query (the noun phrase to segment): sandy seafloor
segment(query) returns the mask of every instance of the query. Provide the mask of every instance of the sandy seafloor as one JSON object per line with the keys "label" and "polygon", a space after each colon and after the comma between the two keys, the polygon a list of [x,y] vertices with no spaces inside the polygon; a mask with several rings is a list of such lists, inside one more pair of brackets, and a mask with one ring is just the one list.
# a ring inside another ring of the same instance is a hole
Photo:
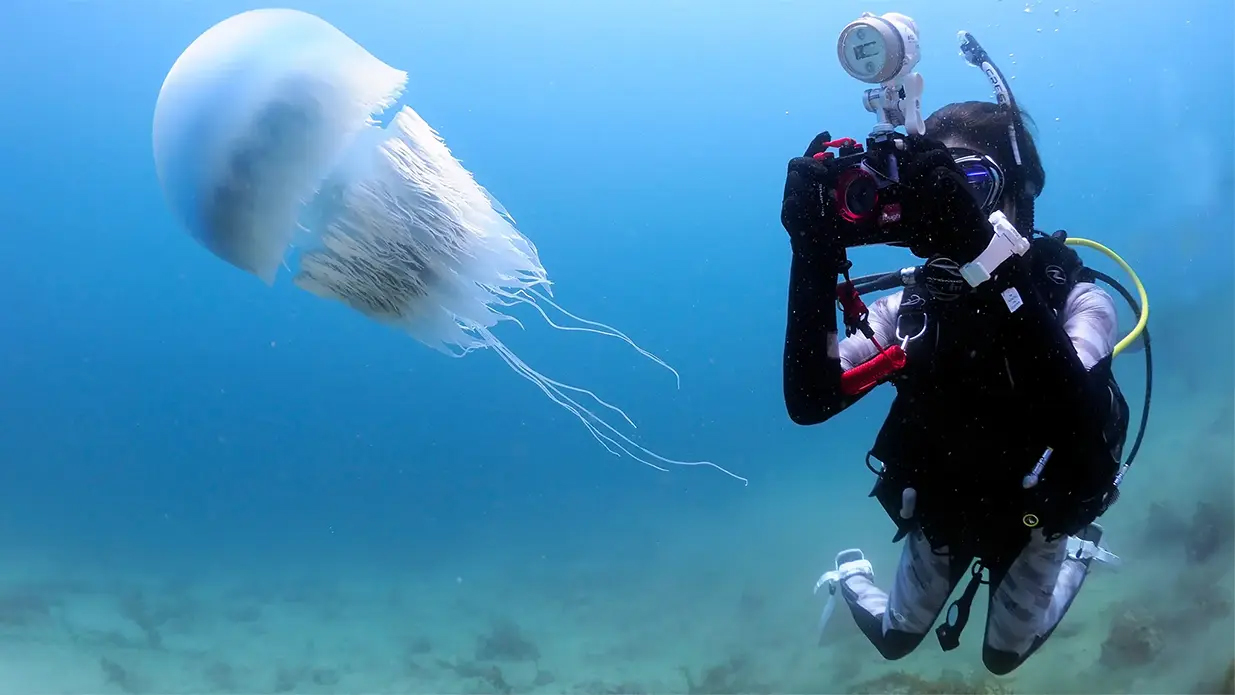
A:
{"label": "sandy seafloor", "polygon": [[17,545],[6,549],[0,583],[0,693],[684,693],[976,692],[1065,693],[1136,692],[1148,693],[1233,692],[1222,681],[1235,653],[1235,559],[1232,526],[1235,406],[1229,377],[1215,379],[1203,369],[1180,375],[1159,370],[1152,434],[1119,502],[1103,520],[1111,549],[1125,559],[1119,569],[1097,566],[1061,628],[1030,662],[1007,678],[986,677],[979,660],[986,592],[981,592],[960,649],[943,654],[932,634],[910,658],[885,663],[859,633],[842,605],[819,647],[814,628],[822,603],[809,589],[836,549],[861,544],[885,583],[893,571],[900,547],[889,544],[890,526],[869,501],[851,525],[837,520],[820,500],[821,479],[782,478],[751,489],[742,508],[655,522],[656,543],[640,542],[628,523],[616,524],[611,537],[590,538],[553,557],[505,540],[503,552],[466,548],[437,565],[394,574],[361,561],[285,564],[277,575],[228,565],[153,573]]}

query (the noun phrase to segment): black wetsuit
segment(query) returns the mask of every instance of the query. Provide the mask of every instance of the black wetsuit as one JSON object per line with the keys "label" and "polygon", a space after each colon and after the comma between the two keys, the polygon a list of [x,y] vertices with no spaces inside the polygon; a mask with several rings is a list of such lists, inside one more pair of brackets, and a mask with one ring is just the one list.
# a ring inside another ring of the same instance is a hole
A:
{"label": "black wetsuit", "polygon": [[[1040,285],[1049,265],[1031,251],[1030,258],[1009,260],[990,283],[949,302],[923,297],[928,330],[907,346],[908,364],[893,380],[898,394],[871,453],[884,465],[875,493],[907,541],[892,593],[883,593],[865,573],[846,578],[841,587],[859,625],[886,658],[900,658],[921,642],[974,557],[990,570],[992,607],[988,618],[985,660],[990,670],[1004,674],[1022,663],[1054,628],[1079,589],[1086,563],[1065,561],[1067,535],[1080,533],[1104,509],[1101,498],[1116,464],[1094,404],[1105,398],[1115,331],[1115,308],[1106,293],[1089,283],[1071,283],[1061,290]],[[798,424],[822,423],[858,400],[841,392],[841,373],[878,354],[874,343],[859,333],[837,343],[835,265],[821,256],[795,251],[792,263],[784,363],[784,392],[789,415]],[[898,293],[872,304],[868,321],[880,346],[895,344],[902,294]],[[1019,483],[1047,445],[1056,450],[1043,473],[1042,499],[1026,496]],[[916,493],[915,508],[907,520],[899,513],[906,488]],[[1031,529],[1023,522],[1028,509],[1041,516],[1041,525]]]}

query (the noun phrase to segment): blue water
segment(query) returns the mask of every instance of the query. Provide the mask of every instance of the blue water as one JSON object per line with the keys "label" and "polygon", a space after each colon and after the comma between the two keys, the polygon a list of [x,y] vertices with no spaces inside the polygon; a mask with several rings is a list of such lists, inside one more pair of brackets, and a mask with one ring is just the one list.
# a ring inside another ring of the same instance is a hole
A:
{"label": "blue water", "polygon": [[[681,371],[682,384],[617,341],[554,331],[526,313],[526,331],[505,323],[497,332],[524,360],[559,380],[592,388],[636,418],[639,443],[670,458],[711,460],[751,480],[749,487],[710,468],[653,469],[608,455],[575,419],[485,351],[454,361],[360,315],[297,290],[284,276],[272,288],[211,256],[182,231],[160,192],[151,154],[151,117],[163,78],[183,49],[211,25],[256,5],[238,2],[81,2],[9,0],[0,9],[0,148],[5,307],[0,313],[0,588],[0,692],[271,692],[285,669],[299,692],[487,692],[500,686],[439,665],[468,658],[490,615],[508,616],[536,636],[551,684],[506,665],[514,692],[683,692],[682,665],[696,675],[736,654],[748,660],[739,690],[844,692],[892,668],[934,679],[942,669],[979,670],[980,625],[971,626],[963,649],[943,655],[930,639],[906,662],[886,665],[838,611],[833,648],[815,646],[812,583],[839,549],[861,544],[888,578],[899,553],[861,460],[890,400],[883,392],[825,426],[798,428],[784,414],[780,372],[789,248],[778,218],[785,166],[821,130],[862,138],[873,122],[835,58],[835,33],[863,10],[909,13],[921,28],[927,112],[952,101],[991,98],[988,81],[959,57],[954,33],[967,28],[990,50],[1035,121],[1048,182],[1037,207],[1039,226],[1102,240],[1134,265],[1152,296],[1157,395],[1144,453],[1106,521],[1127,563],[1117,578],[1094,576],[1060,633],[1006,687],[1053,692],[1180,692],[1220,678],[1231,656],[1232,529],[1219,523],[1220,551],[1201,565],[1151,538],[1154,502],[1188,520],[1199,498],[1232,509],[1233,189],[1233,12],[1229,3],[997,2],[566,2],[287,2],[330,21],[385,62],[410,72],[407,99],[536,243],[564,307],[618,327]],[[1098,661],[1113,615],[1144,604],[1159,645],[1141,668],[1113,669]],[[160,627],[161,645],[142,643],[133,612],[107,606],[134,586],[152,603],[193,604]],[[909,264],[905,252],[873,247],[852,255],[860,273]],[[1116,367],[1136,413],[1143,391],[1141,354],[1126,355]],[[1170,621],[1198,596],[1194,584],[1212,592],[1198,618]],[[404,653],[412,632],[434,645],[413,658]],[[262,617],[218,621],[239,602]],[[1092,265],[1122,278],[1116,265],[1085,252]]]}

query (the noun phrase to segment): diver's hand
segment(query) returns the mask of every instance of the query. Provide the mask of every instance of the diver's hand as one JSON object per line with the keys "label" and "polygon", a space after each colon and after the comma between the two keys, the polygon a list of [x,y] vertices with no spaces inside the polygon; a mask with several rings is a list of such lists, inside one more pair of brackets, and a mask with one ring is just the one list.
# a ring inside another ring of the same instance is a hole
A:
{"label": "diver's hand", "polygon": [[832,140],[829,131],[823,131],[815,137],[807,147],[803,156],[808,158],[812,158],[821,153],[827,151],[828,145]]}
{"label": "diver's hand", "polygon": [[824,184],[831,172],[827,164],[814,158],[815,154],[826,150],[824,144],[831,139],[828,132],[824,131],[814,138],[803,156],[789,161],[783,198],[781,217],[782,224],[788,233],[795,253],[811,257],[829,257],[835,255],[839,244],[837,221],[825,215]]}
{"label": "diver's hand", "polygon": [[1051,235],[1032,239],[1029,255],[1031,271],[1035,277],[1051,281],[1039,283],[1045,298],[1051,307],[1057,311],[1062,309],[1073,286],[1080,280],[1084,265],[1079,255],[1074,249],[1065,244],[1066,232],[1057,232]]}
{"label": "diver's hand", "polygon": [[909,135],[905,140],[906,149],[900,163],[901,183],[904,188],[904,220],[913,230],[910,245],[910,251],[920,258],[943,256],[963,264],[976,257],[985,249],[994,232],[959,168],[946,148],[939,141],[922,136]]}

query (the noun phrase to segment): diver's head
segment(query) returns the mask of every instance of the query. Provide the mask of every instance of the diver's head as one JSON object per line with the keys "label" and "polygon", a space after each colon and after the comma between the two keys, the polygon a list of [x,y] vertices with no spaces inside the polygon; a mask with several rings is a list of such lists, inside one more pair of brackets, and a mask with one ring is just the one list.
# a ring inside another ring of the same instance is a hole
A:
{"label": "diver's head", "polygon": [[[932,113],[925,122],[926,134],[947,146],[966,174],[971,186],[988,214],[999,208],[1011,220],[1017,220],[1017,202],[1024,193],[1035,199],[1044,187],[1045,173],[1035,144],[1029,132],[1022,132],[1019,145],[1020,167],[1009,134],[1015,118],[1014,111],[1001,104],[979,101],[969,101],[949,104]],[[1029,116],[1021,111],[1022,122],[1031,123]],[[1020,230],[1026,235],[1033,230]]]}

